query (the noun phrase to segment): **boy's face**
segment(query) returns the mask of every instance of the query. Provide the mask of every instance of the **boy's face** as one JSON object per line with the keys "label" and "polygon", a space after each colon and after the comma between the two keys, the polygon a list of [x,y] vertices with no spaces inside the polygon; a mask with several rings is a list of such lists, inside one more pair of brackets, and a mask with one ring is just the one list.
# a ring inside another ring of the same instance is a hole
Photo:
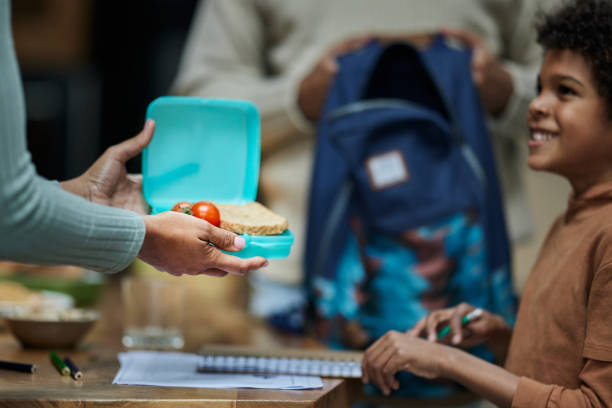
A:
{"label": "boy's face", "polygon": [[612,176],[612,121],[608,119],[605,100],[598,94],[590,69],[585,59],[579,54],[566,50],[550,50],[546,53],[538,80],[538,95],[529,105],[528,122],[530,133],[528,165],[533,169],[551,171],[567,177],[575,188],[584,188],[603,181],[602,177]]}

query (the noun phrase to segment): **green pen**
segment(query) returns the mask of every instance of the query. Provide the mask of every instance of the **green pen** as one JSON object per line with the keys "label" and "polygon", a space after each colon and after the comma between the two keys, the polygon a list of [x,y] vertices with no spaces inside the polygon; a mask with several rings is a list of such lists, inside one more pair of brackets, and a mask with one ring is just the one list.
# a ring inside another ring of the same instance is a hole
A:
{"label": "green pen", "polygon": [[[478,318],[483,314],[483,310],[480,308],[476,308],[471,312],[464,316],[461,321],[462,326],[466,325],[470,322]],[[442,339],[449,334],[451,330],[451,326],[447,325],[438,332],[437,337],[438,339]]]}
{"label": "green pen", "polygon": [[50,357],[51,361],[56,368],[63,376],[70,375],[70,369],[60,357],[53,351],[50,352]]}

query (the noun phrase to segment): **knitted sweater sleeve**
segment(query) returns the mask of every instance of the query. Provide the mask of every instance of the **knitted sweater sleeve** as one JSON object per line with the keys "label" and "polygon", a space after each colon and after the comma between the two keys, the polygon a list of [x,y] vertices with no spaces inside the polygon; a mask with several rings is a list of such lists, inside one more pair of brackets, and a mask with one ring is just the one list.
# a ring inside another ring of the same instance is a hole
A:
{"label": "knitted sweater sleeve", "polygon": [[37,175],[26,146],[24,98],[11,34],[9,0],[0,0],[0,222],[0,258],[20,262],[42,264],[71,264],[106,272],[115,272],[125,268],[137,255],[144,239],[145,229],[142,217],[135,213],[92,203],[82,198],[64,191],[60,186]]}

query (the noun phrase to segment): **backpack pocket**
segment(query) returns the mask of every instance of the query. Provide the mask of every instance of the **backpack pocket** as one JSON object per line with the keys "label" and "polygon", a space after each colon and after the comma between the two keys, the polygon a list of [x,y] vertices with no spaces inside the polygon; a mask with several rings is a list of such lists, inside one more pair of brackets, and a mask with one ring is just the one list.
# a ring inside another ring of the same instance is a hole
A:
{"label": "backpack pocket", "polygon": [[398,232],[434,222],[448,215],[476,208],[483,188],[464,156],[462,142],[453,134],[447,120],[434,111],[403,101],[368,100],[343,107],[326,117],[331,145],[345,161],[355,186],[351,203],[371,228],[385,232]]}

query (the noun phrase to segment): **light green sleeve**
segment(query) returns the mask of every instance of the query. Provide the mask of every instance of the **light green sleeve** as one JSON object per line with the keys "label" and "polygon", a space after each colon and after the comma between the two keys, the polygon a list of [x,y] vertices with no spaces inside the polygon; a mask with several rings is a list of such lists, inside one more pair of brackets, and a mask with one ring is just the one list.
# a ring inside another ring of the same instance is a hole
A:
{"label": "light green sleeve", "polygon": [[26,145],[24,97],[13,45],[10,22],[10,0],[0,0],[0,225],[0,258],[20,262],[40,264],[71,264],[106,272],[114,272],[124,269],[137,255],[144,239],[145,229],[142,217],[135,213],[92,203],[82,198],[65,191],[56,184],[37,175]]}

